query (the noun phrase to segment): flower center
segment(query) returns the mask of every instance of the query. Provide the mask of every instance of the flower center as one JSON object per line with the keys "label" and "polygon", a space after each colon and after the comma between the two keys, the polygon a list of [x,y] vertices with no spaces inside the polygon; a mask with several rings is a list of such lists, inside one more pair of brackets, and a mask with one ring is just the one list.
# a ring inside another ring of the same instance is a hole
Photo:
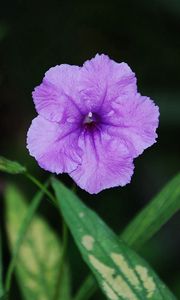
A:
{"label": "flower center", "polygon": [[89,112],[88,115],[85,116],[84,121],[83,123],[86,124],[90,124],[94,122],[95,121],[94,116],[92,112]]}
{"label": "flower center", "polygon": [[86,129],[91,130],[96,128],[98,123],[99,123],[99,119],[98,115],[94,114],[96,113],[89,112],[84,118],[83,121],[83,125]]}

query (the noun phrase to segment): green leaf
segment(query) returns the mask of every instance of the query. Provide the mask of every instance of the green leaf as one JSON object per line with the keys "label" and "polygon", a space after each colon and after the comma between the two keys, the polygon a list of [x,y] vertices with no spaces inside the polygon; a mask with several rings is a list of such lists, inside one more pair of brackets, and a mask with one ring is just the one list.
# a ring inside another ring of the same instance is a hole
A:
{"label": "green leaf", "polygon": [[4,295],[1,297],[0,296],[0,300],[4,300],[8,299],[8,295],[6,294]]}
{"label": "green leaf", "polygon": [[[174,214],[179,210],[180,206],[180,174],[178,174],[169,182],[165,186],[149,203],[130,223],[123,232],[120,236],[129,246],[136,250],[140,249],[144,243],[148,241],[172,216]],[[93,294],[96,289],[96,284],[91,275],[89,275],[85,280],[82,285],[75,298],[75,300],[80,300],[84,299],[88,300]],[[89,297],[85,297],[86,294]]]}
{"label": "green leaf", "polygon": [[121,235],[121,238],[125,240],[129,245],[133,245],[133,249],[138,249],[156,233],[162,226],[164,224],[180,209],[180,174],[179,174],[173,178],[150,202],[134,219],[124,231]]}
{"label": "green leaf", "polygon": [[[16,261],[18,257],[20,247],[23,241],[25,235],[27,231],[31,221],[35,214],[44,195],[44,190],[40,191],[39,190],[32,200],[26,212],[24,217],[21,222],[19,230],[17,232],[16,242],[14,243],[13,248],[12,254],[12,258],[8,267],[8,269],[6,277],[6,282],[5,287],[6,291],[9,291],[11,283],[12,276],[16,263]],[[44,189],[46,189],[47,185],[46,183],[44,186],[43,184]]]}
{"label": "green leaf", "polygon": [[146,299],[161,300],[175,299],[171,292],[165,286],[147,263],[141,258],[113,233],[107,225],[91,210],[84,205],[73,192],[69,190],[57,180],[54,178],[52,182],[61,211],[67,223],[77,245],[85,261],[91,269],[97,280],[100,287],[108,299],[113,300],[125,300],[129,299],[134,300]]}
{"label": "green leaf", "polygon": [[[19,251],[16,260],[16,270],[17,278],[25,300],[39,300],[41,299],[46,300],[53,299],[55,291],[58,275],[58,268],[61,258],[62,247],[56,235],[42,217],[38,216],[34,216],[27,230],[24,230],[21,226],[22,222],[26,227],[27,216],[27,212],[31,214],[32,210],[28,211],[28,206],[21,192],[13,185],[8,185],[5,192],[6,208],[6,226],[11,248],[16,253],[17,245],[19,240],[22,242],[20,248],[18,244]],[[66,263],[59,287],[59,296],[57,300],[70,300],[70,286],[69,271]],[[22,231],[26,231],[23,241],[22,240]]]}
{"label": "green leaf", "polygon": [[19,174],[24,173],[26,172],[26,168],[18,163],[19,162],[12,161],[5,158],[1,156],[0,157],[0,171],[1,171],[12,174]]}

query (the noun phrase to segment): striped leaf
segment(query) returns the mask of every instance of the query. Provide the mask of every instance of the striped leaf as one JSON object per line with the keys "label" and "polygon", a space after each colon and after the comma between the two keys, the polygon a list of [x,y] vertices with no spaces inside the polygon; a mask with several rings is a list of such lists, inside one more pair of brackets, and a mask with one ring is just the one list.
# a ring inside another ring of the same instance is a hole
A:
{"label": "striped leaf", "polygon": [[[47,300],[52,299],[55,292],[58,275],[58,268],[61,257],[62,248],[58,238],[46,222],[39,216],[34,216],[29,226],[19,249],[18,255],[16,259],[16,270],[17,278],[25,300]],[[26,222],[24,222],[24,218],[26,218],[28,210],[28,206],[21,192],[14,186],[8,185],[5,192],[6,214],[6,226],[12,253],[17,244],[18,234],[23,232],[21,225],[23,221],[26,227]],[[68,267],[66,266],[58,288],[60,289],[58,300],[70,300],[70,284]]]}
{"label": "striped leaf", "polygon": [[147,299],[158,300],[173,300],[175,298],[144,259],[143,259],[132,250],[112,232],[110,228],[99,218],[97,214],[85,206],[73,192],[69,190],[57,180],[53,179],[52,184],[55,191],[58,202],[65,220],[67,223],[77,245],[85,261],[95,276],[100,287],[108,299],[113,300],[143,300]]}

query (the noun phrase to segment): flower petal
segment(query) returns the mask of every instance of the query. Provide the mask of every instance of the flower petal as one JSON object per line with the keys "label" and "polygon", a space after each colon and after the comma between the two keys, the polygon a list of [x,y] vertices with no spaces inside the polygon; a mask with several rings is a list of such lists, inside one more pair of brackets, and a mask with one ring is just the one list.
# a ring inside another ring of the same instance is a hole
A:
{"label": "flower petal", "polygon": [[157,135],[156,130],[158,126],[159,120],[159,109],[150,98],[142,96],[139,94],[135,94],[137,95],[120,98],[115,101],[113,105],[113,111],[111,115],[103,115],[103,122],[108,126],[104,130],[108,132],[108,134],[118,137],[128,145],[132,157],[136,157],[142,153],[145,149],[149,147],[156,142]]}
{"label": "flower petal", "polygon": [[81,152],[77,144],[79,133],[79,129],[70,123],[62,124],[61,125],[55,122],[51,122],[45,119],[40,115],[33,120],[28,132],[27,137],[27,147],[31,155],[36,158],[40,166],[46,170],[57,173],[58,174],[64,172],[70,172],[75,169],[81,160],[80,156]]}
{"label": "flower petal", "polygon": [[81,89],[81,96],[85,105],[88,106],[89,111],[96,111],[100,109],[107,109],[107,103],[110,104],[116,98],[120,96],[132,93],[136,93],[137,89],[135,75],[130,68],[126,63],[117,63],[109,58],[107,55],[96,55],[94,58],[85,62],[81,70],[81,79],[80,83]]}
{"label": "flower petal", "polygon": [[83,151],[81,164],[73,171],[69,174],[76,182],[82,189],[84,189],[90,193],[97,193],[104,189],[116,186],[123,186],[130,182],[134,167],[132,162],[132,158],[128,154],[127,148],[122,145],[116,140],[112,140],[111,137],[103,133],[98,132],[90,133],[86,132],[80,136],[79,141],[79,146]]}
{"label": "flower petal", "polygon": [[43,81],[40,85],[36,87],[32,94],[36,109],[38,113],[49,120],[54,121],[61,121],[68,116],[72,115],[76,117],[78,113],[81,113],[80,108],[81,107],[78,103],[78,94],[77,90],[80,73],[80,67],[76,66],[73,66],[62,64],[49,69],[45,74]]}

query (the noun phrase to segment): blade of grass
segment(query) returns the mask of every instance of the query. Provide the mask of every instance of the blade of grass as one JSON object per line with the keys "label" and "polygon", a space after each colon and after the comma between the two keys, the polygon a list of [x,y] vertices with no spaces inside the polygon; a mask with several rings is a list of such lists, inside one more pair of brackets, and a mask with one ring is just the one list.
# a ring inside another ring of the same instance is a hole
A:
{"label": "blade of grass", "polygon": [[155,234],[180,208],[180,173],[169,182],[165,186],[152,200],[133,220],[125,229],[122,233],[121,238],[125,240],[129,245],[133,245],[133,248],[137,250],[138,249]]}
{"label": "blade of grass", "polygon": [[[168,182],[165,186],[149,203],[132,221],[125,229],[120,236],[126,243],[134,249],[137,250],[155,234],[180,208],[180,174],[177,174],[172,180]],[[88,275],[75,296],[74,300],[87,300],[91,298],[91,297],[97,289],[97,284],[92,275]]]}

